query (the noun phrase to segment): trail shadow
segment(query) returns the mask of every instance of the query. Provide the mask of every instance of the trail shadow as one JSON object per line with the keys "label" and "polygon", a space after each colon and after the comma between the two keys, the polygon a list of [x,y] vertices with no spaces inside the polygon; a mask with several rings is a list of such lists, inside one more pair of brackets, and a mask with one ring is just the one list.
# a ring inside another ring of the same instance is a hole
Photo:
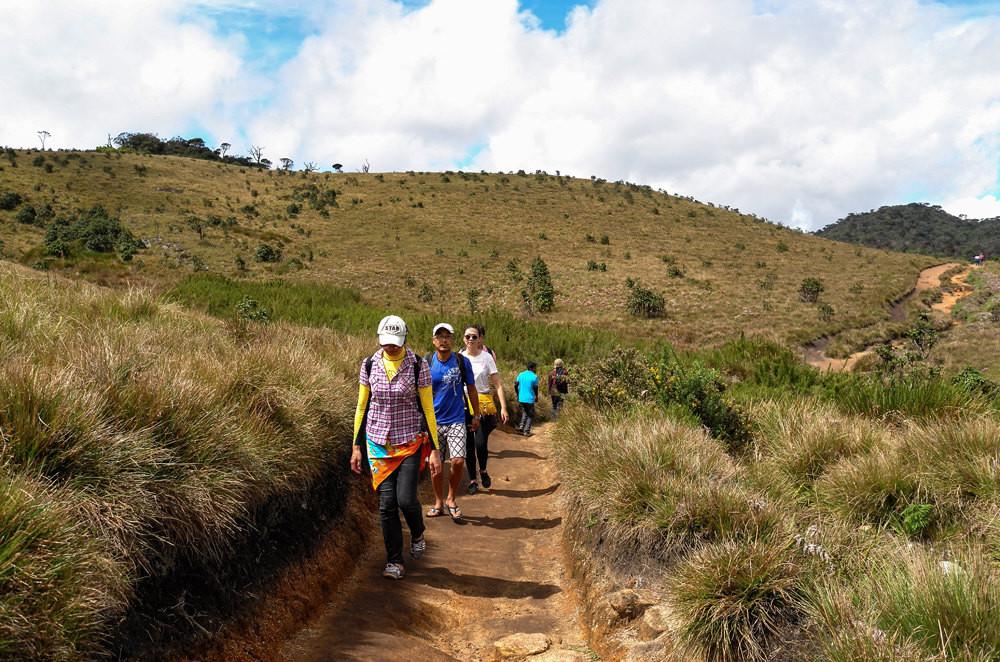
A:
{"label": "trail shadow", "polygon": [[465,515],[463,519],[471,525],[476,526],[483,526],[499,530],[507,530],[521,528],[535,530],[540,530],[554,528],[560,525],[562,521],[561,517],[545,518],[505,517],[498,518],[494,518],[487,516],[478,517]]}
{"label": "trail shadow", "polygon": [[532,452],[528,451],[513,449],[505,449],[498,452],[490,452],[490,458],[504,459],[507,458],[525,458],[541,460],[546,460],[547,456],[542,456]]}
{"label": "trail shadow", "polygon": [[520,599],[525,598],[544,599],[561,592],[561,588],[556,585],[523,580],[510,580],[486,576],[456,573],[444,567],[430,567],[417,569],[407,575],[407,580],[438,588],[449,590],[462,595],[484,597]]}
{"label": "trail shadow", "polygon": [[557,483],[545,488],[529,490],[509,490],[492,488],[489,494],[512,498],[530,498],[542,496],[554,493],[560,487],[560,483]]}

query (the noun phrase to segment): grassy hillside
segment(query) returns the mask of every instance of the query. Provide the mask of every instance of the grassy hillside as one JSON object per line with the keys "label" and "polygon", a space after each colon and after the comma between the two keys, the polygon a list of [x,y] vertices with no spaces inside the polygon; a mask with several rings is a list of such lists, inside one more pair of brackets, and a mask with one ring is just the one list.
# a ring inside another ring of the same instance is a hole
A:
{"label": "grassy hillside", "polygon": [[967,260],[983,251],[988,256],[996,256],[1000,251],[1000,218],[978,220],[956,217],[935,205],[912,203],[904,205],[884,206],[869,212],[852,214],[816,232],[816,235],[830,239],[887,250],[953,257]]}
{"label": "grassy hillside", "polygon": [[[744,332],[799,342],[846,328],[883,323],[889,314],[886,304],[911,288],[919,270],[933,260],[831,242],[776,226],[732,211],[661,193],[642,186],[540,174],[417,173],[349,174],[266,171],[186,158],[122,153],[9,151],[0,164],[0,194],[16,193],[23,201],[0,214],[4,254],[27,265],[59,270],[104,284],[142,283],[165,289],[198,270],[236,277],[314,281],[357,289],[364,303],[442,314],[495,308],[521,314],[523,290],[534,256],[544,257],[556,288],[556,309],[542,319],[568,325],[593,324],[630,337],[664,337],[681,344],[716,343]],[[52,220],[98,204],[148,246],[126,264],[111,253],[80,251],[69,260],[45,255],[41,245]],[[636,320],[626,312],[627,279],[664,296],[666,317]],[[824,287],[817,304],[800,301],[799,289],[805,278],[818,278]],[[17,220],[28,205],[36,211],[33,224]]]}

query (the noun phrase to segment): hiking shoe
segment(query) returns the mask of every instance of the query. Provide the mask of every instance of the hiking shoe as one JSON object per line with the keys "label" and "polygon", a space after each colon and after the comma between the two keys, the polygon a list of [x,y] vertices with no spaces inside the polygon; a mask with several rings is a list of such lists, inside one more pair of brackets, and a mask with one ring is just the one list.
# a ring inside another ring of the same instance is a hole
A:
{"label": "hiking shoe", "polygon": [[403,565],[398,563],[387,563],[382,573],[383,577],[390,579],[397,580],[403,579],[405,573],[405,569]]}
{"label": "hiking shoe", "polygon": [[480,476],[483,488],[488,489],[491,487],[492,482],[489,474],[485,472],[480,472]]}
{"label": "hiking shoe", "polygon": [[418,559],[422,556],[426,549],[427,544],[424,536],[419,537],[421,538],[411,540],[410,547],[410,554],[413,559]]}
{"label": "hiking shoe", "polygon": [[469,495],[474,495],[478,490],[478,486],[476,482],[475,481],[471,481],[468,486],[467,491]]}

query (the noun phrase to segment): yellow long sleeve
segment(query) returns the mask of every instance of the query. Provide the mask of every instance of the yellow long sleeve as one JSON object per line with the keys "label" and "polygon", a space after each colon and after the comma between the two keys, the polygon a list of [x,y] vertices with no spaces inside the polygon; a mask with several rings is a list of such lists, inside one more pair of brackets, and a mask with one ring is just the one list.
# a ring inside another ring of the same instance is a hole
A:
{"label": "yellow long sleeve", "polygon": [[360,429],[365,413],[370,395],[370,387],[363,384],[359,384],[359,389],[358,400],[354,423],[354,440],[357,442]]}
{"label": "yellow long sleeve", "polygon": [[426,418],[428,429],[434,448],[440,450],[435,412],[434,411],[432,387],[430,385],[417,388],[421,404]]}
{"label": "yellow long sleeve", "polygon": [[[433,394],[431,385],[418,388],[419,398],[427,421],[428,429],[434,448],[440,450],[436,420],[433,404]],[[359,383],[359,391],[354,423],[354,439],[357,440],[370,396],[370,387]]]}

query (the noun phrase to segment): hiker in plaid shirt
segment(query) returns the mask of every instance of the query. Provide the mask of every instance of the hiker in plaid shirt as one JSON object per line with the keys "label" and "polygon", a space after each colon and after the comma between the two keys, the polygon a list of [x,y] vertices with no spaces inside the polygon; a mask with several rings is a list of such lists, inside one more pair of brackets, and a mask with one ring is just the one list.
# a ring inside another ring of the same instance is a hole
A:
{"label": "hiker in plaid shirt", "polygon": [[430,370],[426,362],[405,347],[407,328],[402,318],[390,315],[382,319],[377,330],[381,349],[362,363],[359,378],[359,394],[355,420],[355,440],[351,460],[351,470],[360,474],[362,467],[362,443],[366,447],[373,488],[378,492],[381,525],[387,556],[383,576],[392,579],[402,579],[404,575],[402,526],[399,517],[400,510],[410,530],[410,558],[417,559],[425,552],[424,524],[417,494],[417,483],[420,472],[429,460],[432,476],[439,475],[442,466],[433,401]]}

